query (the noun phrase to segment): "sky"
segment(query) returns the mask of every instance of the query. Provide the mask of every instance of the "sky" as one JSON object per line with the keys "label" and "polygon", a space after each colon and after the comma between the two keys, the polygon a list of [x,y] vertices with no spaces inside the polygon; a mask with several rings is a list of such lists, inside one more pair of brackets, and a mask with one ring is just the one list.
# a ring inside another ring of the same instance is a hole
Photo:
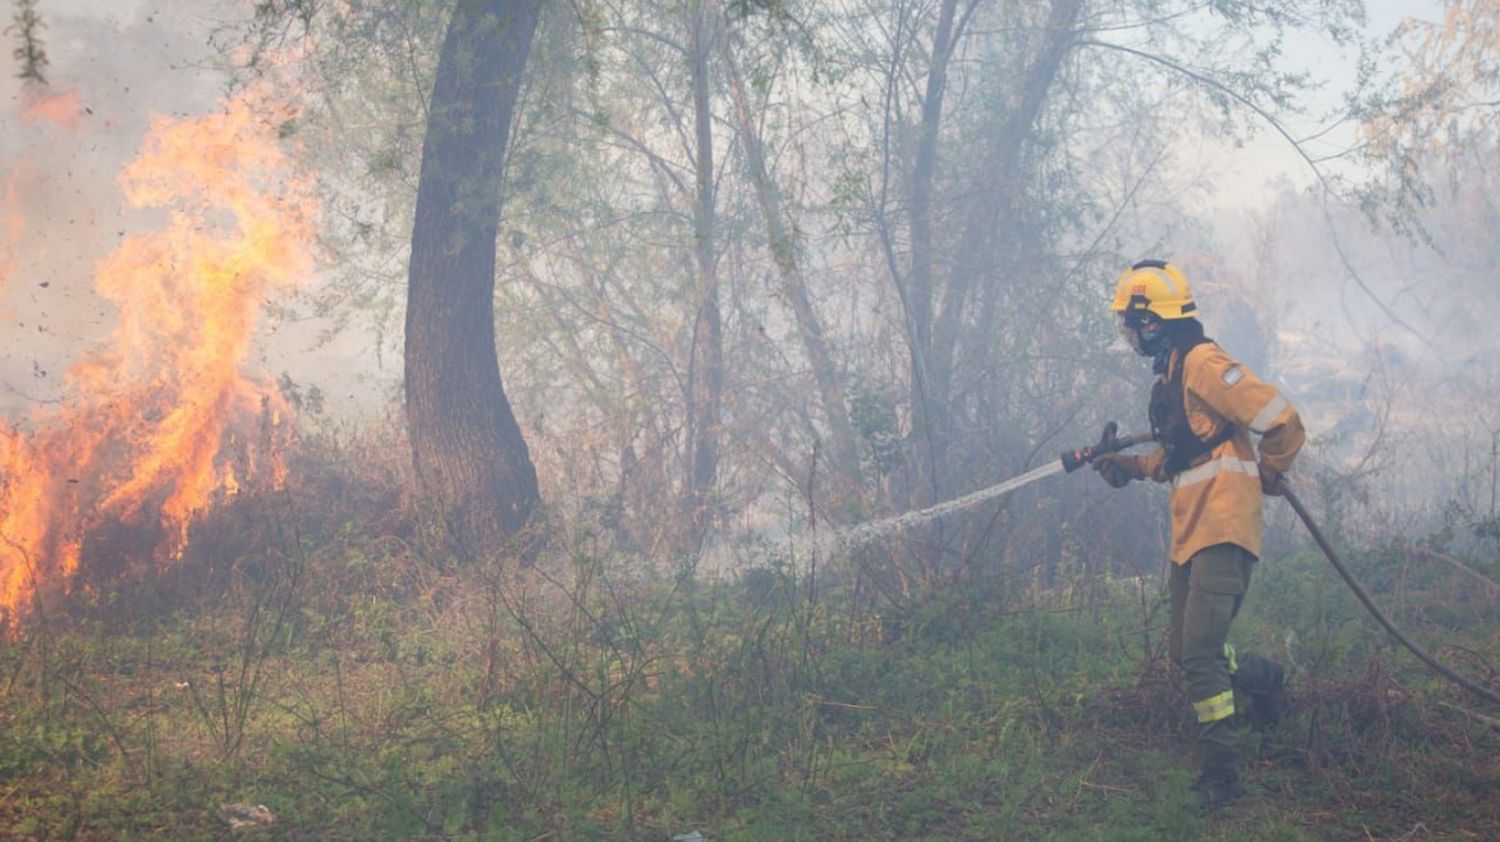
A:
{"label": "sky", "polygon": [[[1263,208],[1287,184],[1300,188],[1310,186],[1315,178],[1307,165],[1283,138],[1265,126],[1258,136],[1238,148],[1197,138],[1182,154],[1185,158],[1215,174],[1215,190],[1205,200],[1201,209],[1208,213]],[[1338,108],[1342,94],[1354,84],[1355,69],[1328,39],[1311,35],[1296,35],[1289,40],[1286,59],[1293,68],[1309,70],[1314,77],[1328,80],[1325,86],[1311,102],[1312,113]],[[1442,4],[1438,0],[1366,0],[1370,36],[1382,37],[1408,18],[1435,20],[1441,18]],[[1322,144],[1329,151],[1349,145],[1353,139],[1353,126],[1330,132]],[[1288,125],[1299,135],[1311,135],[1324,127],[1315,120],[1291,120]]]}

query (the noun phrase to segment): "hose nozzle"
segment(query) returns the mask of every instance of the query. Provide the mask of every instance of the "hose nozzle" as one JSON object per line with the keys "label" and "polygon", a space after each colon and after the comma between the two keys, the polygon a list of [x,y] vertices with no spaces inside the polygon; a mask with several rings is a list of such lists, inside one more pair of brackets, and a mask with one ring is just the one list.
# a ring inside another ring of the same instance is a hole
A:
{"label": "hose nozzle", "polygon": [[1065,472],[1070,473],[1086,464],[1093,462],[1097,456],[1121,451],[1130,447],[1148,442],[1152,437],[1148,434],[1141,434],[1120,438],[1118,434],[1118,424],[1114,421],[1109,421],[1105,425],[1099,442],[1095,445],[1072,451],[1065,451],[1061,456]]}

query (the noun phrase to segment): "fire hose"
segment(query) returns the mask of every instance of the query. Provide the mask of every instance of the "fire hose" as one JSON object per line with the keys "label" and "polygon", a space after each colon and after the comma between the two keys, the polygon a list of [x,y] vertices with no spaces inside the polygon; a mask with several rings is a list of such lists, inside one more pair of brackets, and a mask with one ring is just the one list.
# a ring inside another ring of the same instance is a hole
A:
{"label": "fire hose", "polygon": [[[1401,644],[1431,669],[1478,697],[1494,705],[1500,705],[1500,693],[1455,671],[1440,661],[1417,642],[1400,630],[1389,617],[1375,602],[1367,590],[1346,565],[1287,481],[1283,476],[1275,490],[1292,508],[1336,571],[1371,615]],[[1117,452],[1153,440],[1149,433],[1122,437],[1117,436],[1118,425],[1112,421],[1105,426],[1100,442],[1095,445],[1062,454],[1062,461],[1065,471],[1070,472],[1104,454]]]}
{"label": "fire hose", "polygon": [[1441,662],[1418,643],[1402,632],[1375,602],[1368,592],[1343,562],[1340,556],[1323,534],[1299,498],[1283,478],[1280,482],[1278,490],[1305,525],[1315,541],[1343,580],[1369,612],[1383,627],[1415,656],[1439,674],[1492,704],[1500,705],[1500,693],[1453,670]]}

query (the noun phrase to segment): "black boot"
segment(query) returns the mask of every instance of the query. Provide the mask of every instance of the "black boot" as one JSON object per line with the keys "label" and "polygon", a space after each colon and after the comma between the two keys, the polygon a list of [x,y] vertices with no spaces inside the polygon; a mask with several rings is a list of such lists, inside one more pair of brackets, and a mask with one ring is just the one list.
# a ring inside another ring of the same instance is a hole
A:
{"label": "black boot", "polygon": [[1193,786],[1193,790],[1199,797],[1201,811],[1206,814],[1216,812],[1247,794],[1244,785],[1237,777],[1227,780],[1204,773]]}
{"label": "black boot", "polygon": [[1246,791],[1240,778],[1239,735],[1235,720],[1231,717],[1200,726],[1199,750],[1202,773],[1192,789],[1199,795],[1203,812],[1213,812],[1242,797]]}
{"label": "black boot", "polygon": [[1285,713],[1286,708],[1284,688],[1285,671],[1282,665],[1268,658],[1252,653],[1247,653],[1238,657],[1238,668],[1233,676],[1234,688],[1246,696],[1249,702],[1247,719],[1251,728],[1258,732],[1264,732],[1279,724]]}

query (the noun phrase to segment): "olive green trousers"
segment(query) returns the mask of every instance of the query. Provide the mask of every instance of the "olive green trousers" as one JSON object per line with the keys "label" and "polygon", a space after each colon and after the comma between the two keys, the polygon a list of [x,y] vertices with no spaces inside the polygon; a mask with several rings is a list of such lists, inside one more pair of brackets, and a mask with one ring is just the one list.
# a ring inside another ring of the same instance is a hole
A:
{"label": "olive green trousers", "polygon": [[1169,583],[1171,603],[1170,655],[1184,670],[1189,695],[1199,727],[1198,746],[1203,776],[1227,782],[1238,780],[1240,731],[1233,698],[1236,687],[1251,693],[1269,692],[1280,684],[1281,668],[1268,659],[1250,653],[1238,656],[1227,641],[1230,628],[1247,592],[1256,557],[1235,544],[1219,544],[1196,553],[1186,565],[1173,565]]}

